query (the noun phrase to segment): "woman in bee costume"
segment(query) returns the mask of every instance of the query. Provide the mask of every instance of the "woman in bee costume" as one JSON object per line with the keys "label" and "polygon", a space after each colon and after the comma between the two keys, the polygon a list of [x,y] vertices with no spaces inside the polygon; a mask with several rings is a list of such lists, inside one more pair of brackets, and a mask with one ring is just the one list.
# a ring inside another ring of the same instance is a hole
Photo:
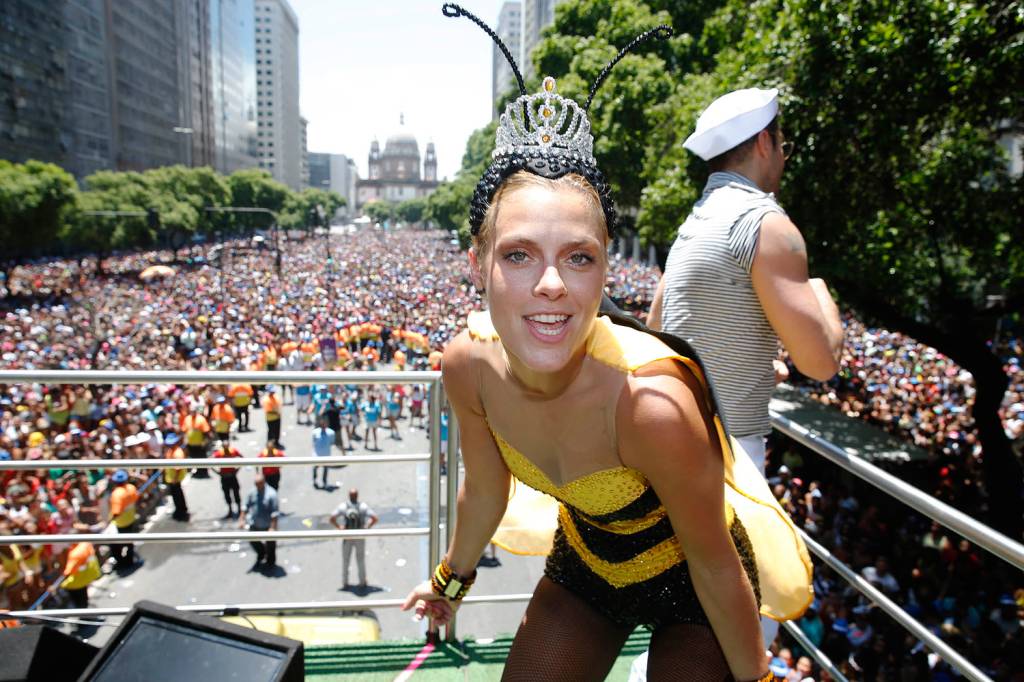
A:
{"label": "woman in bee costume", "polygon": [[[629,633],[640,624],[652,629],[648,674],[650,680],[770,680],[757,614],[787,619],[801,613],[811,599],[809,558],[794,528],[746,457],[737,457],[724,432],[699,359],[685,341],[648,331],[637,322],[600,311],[607,267],[607,245],[615,227],[615,210],[608,186],[595,161],[587,109],[614,63],[642,41],[670,37],[671,30],[662,26],[637,36],[600,74],[584,107],[558,93],[554,79],[546,78],[539,93],[528,95],[518,69],[502,42],[478,19],[455,4],[444,5],[445,16],[469,18],[486,30],[512,64],[522,95],[500,117],[493,160],[475,190],[470,217],[473,239],[468,262],[477,289],[484,291],[488,310],[470,314],[465,330],[446,349],[442,371],[446,390],[458,420],[465,468],[452,541],[442,562],[409,596],[404,607],[445,624],[475,579],[477,561],[491,539],[509,550],[548,554],[546,568],[515,637],[503,675],[506,680],[600,680],[607,674]],[[555,509],[556,522],[546,520],[545,509]]]}

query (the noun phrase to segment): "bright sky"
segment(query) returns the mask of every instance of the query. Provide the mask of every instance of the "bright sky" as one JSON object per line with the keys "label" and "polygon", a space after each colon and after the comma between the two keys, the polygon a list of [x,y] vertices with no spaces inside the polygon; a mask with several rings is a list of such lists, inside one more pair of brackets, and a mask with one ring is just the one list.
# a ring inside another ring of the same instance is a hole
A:
{"label": "bright sky", "polygon": [[[300,113],[308,119],[308,147],[309,151],[344,154],[354,159],[362,177],[366,177],[368,148],[375,137],[381,142],[399,130],[399,114],[404,113],[406,130],[417,137],[422,155],[429,140],[436,143],[439,177],[452,177],[459,167],[469,133],[491,121],[491,95],[492,42],[489,37],[467,18],[451,19],[441,15],[441,0],[288,0],[299,18],[300,84]],[[460,4],[494,27],[503,0],[462,0]]]}

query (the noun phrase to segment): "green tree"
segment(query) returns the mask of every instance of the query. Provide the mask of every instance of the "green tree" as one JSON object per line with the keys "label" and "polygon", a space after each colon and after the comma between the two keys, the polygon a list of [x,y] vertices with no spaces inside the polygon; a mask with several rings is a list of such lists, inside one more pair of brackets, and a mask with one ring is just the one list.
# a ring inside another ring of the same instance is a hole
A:
{"label": "green tree", "polygon": [[[230,192],[230,205],[236,207],[264,208],[276,214],[281,212],[292,192],[287,186],[274,180],[268,171],[255,169],[237,170],[226,178]],[[254,214],[234,214],[232,224],[239,230],[251,231],[258,227],[270,227],[270,216]]]}
{"label": "green tree", "polygon": [[318,225],[319,218],[318,207],[322,210],[326,227],[338,209],[346,204],[344,197],[336,192],[314,188],[307,188],[298,193],[291,193],[285,203],[280,216],[280,225],[288,229],[304,229],[310,232]]}
{"label": "green tree", "polygon": [[384,223],[395,218],[395,212],[396,206],[393,202],[382,200],[377,200],[366,204],[363,208],[364,213],[375,223]]}
{"label": "green tree", "polygon": [[411,225],[419,223],[423,220],[426,209],[426,199],[418,197],[404,201],[397,205],[395,210],[397,218],[403,222]]}
{"label": "green tree", "polygon": [[12,266],[32,255],[53,251],[60,230],[65,221],[75,219],[77,188],[72,176],[57,166],[36,161],[17,164],[0,159],[0,241],[4,246],[5,273]]}
{"label": "green tree", "polygon": [[441,183],[435,192],[428,197],[424,214],[425,219],[430,220],[443,230],[457,231],[459,240],[463,248],[467,248],[470,242],[469,223],[469,209],[475,187],[490,161],[494,146],[496,122],[492,122],[471,134],[459,170],[453,180]]}
{"label": "green tree", "polygon": [[150,226],[145,215],[133,216],[112,216],[90,215],[90,213],[104,211],[121,211],[145,214],[147,209],[154,208],[167,210],[171,203],[155,191],[150,180],[141,173],[131,172],[99,171],[85,178],[84,182],[86,190],[79,195],[79,212],[76,219],[67,223],[62,233],[62,239],[75,250],[96,252],[98,269],[102,270],[102,263],[107,254],[115,250],[154,246],[158,243],[159,231]]}
{"label": "green tree", "polygon": [[206,212],[206,207],[226,206],[232,197],[226,178],[207,167],[193,168],[177,165],[146,170],[143,174],[152,189],[155,205],[160,214],[162,231],[172,246],[177,246],[181,241],[198,232],[209,234],[225,227],[220,216]]}
{"label": "green tree", "polygon": [[705,52],[692,62],[709,68],[679,77],[675,92],[651,114],[657,122],[646,152],[639,222],[643,236],[667,246],[707,177],[705,164],[680,148],[700,112],[713,98],[729,90],[752,85],[781,87],[783,131],[799,146],[784,175],[782,201],[807,238],[814,273],[826,277],[843,300],[870,321],[909,334],[949,356],[974,375],[977,391],[972,412],[984,449],[983,470],[992,524],[1019,538],[1023,529],[1020,515],[1004,513],[1019,504],[1023,476],[997,417],[1008,379],[988,345],[998,317],[1024,309],[1024,245],[1020,238],[1020,216],[1024,214],[1024,181],[1007,176],[1006,161],[995,140],[1005,122],[1018,120],[1024,108],[1024,15],[1009,4],[899,0],[854,3],[838,0],[780,0],[752,3],[731,0],[714,11],[697,42]]}

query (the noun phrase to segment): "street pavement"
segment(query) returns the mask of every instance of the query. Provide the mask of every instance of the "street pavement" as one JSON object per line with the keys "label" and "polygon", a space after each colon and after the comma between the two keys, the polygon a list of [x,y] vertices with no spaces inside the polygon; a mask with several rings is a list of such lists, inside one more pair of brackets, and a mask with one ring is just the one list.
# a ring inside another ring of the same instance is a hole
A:
{"label": "street pavement", "polygon": [[[248,542],[179,544],[137,543],[136,548],[144,563],[127,577],[109,573],[94,584],[89,601],[93,607],[130,606],[142,598],[170,605],[380,599],[404,598],[412,587],[429,576],[426,537],[367,538],[366,543],[368,589],[343,588],[340,539],[278,541],[277,554],[278,572],[252,571],[255,555]],[[279,495],[281,511],[279,530],[333,530],[328,518],[337,506],[346,501],[349,488],[358,488],[360,501],[367,503],[380,518],[377,528],[407,528],[428,526],[428,463],[422,462],[384,464],[355,464],[330,470],[329,489],[315,489],[312,483],[312,467],[283,467]],[[208,479],[187,478],[183,486],[192,518],[187,524],[172,520],[170,496],[146,527],[145,532],[217,531],[237,529],[238,520],[223,519],[227,509],[216,473]],[[543,573],[544,557],[520,557],[498,550],[498,566],[481,565],[472,595],[531,593]],[[457,623],[459,637],[489,638],[516,630],[526,603],[463,605]],[[424,430],[411,429],[408,417],[399,421],[401,440],[391,440],[386,428],[379,429],[380,452],[368,451],[363,441],[355,441],[355,454],[429,453],[429,442]],[[383,639],[423,638],[426,623],[413,621],[409,613],[388,608],[374,610]],[[285,405],[282,438],[286,456],[312,456],[311,427],[297,425],[293,406]],[[254,457],[265,443],[266,429],[262,410],[251,411],[251,432],[234,434],[233,443],[245,457]],[[242,499],[252,489],[255,470],[250,466],[239,471]],[[100,646],[114,629],[103,627],[89,639]],[[349,583],[359,583],[354,558],[350,567]],[[333,449],[339,463],[344,461],[341,451]]]}

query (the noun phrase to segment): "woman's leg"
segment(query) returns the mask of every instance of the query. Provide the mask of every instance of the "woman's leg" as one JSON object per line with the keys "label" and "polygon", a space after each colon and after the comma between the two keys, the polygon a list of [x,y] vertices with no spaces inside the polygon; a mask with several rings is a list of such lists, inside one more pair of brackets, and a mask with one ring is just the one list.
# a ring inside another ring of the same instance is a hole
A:
{"label": "woman's leg", "polygon": [[708,625],[676,624],[658,627],[653,633],[650,644],[647,668],[647,679],[651,682],[658,682],[680,680],[693,681],[722,682],[733,679],[723,653],[713,631]]}
{"label": "woman's leg", "polygon": [[540,581],[514,639],[501,680],[508,682],[522,681],[537,682],[548,680],[561,682],[603,680],[611,668],[632,628],[615,624],[572,592],[544,577]]}

